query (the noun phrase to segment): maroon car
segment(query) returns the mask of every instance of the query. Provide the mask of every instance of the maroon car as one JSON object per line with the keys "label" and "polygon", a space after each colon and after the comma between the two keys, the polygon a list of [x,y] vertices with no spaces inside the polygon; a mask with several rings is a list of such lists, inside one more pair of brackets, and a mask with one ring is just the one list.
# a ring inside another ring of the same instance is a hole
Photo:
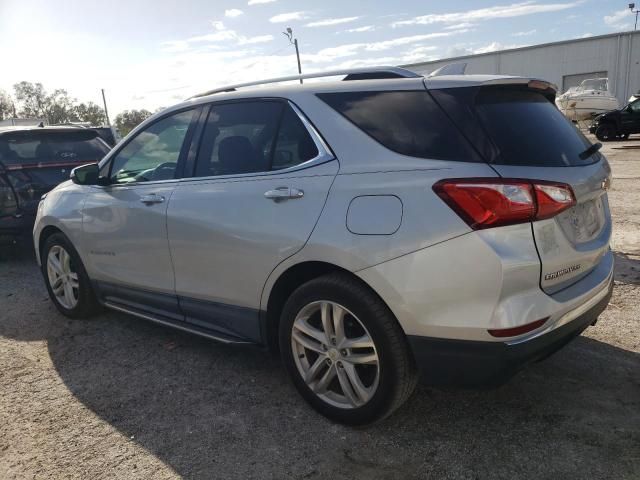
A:
{"label": "maroon car", "polygon": [[72,127],[13,127],[0,127],[0,237],[16,237],[26,234],[30,237],[38,204],[42,195],[69,178],[70,171],[77,166],[98,161],[111,149],[94,130]]}

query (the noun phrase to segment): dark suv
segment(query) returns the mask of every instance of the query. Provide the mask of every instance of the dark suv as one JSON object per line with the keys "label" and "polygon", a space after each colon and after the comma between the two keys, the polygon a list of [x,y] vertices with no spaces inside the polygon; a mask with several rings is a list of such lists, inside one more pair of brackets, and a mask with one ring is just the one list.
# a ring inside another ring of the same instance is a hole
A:
{"label": "dark suv", "polygon": [[593,124],[589,128],[590,133],[595,134],[600,141],[608,141],[618,139],[627,139],[630,134],[640,133],[640,98],[623,107],[623,108],[606,112],[596,117]]}
{"label": "dark suv", "polygon": [[38,204],[42,195],[69,178],[70,171],[76,166],[99,161],[111,148],[101,139],[96,131],[72,127],[0,127],[0,237],[13,237],[31,233]]}

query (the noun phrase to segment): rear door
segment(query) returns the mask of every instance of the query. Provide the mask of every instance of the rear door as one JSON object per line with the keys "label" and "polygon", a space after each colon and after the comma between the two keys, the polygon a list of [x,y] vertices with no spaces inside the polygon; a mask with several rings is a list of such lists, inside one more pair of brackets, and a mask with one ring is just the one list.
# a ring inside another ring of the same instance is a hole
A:
{"label": "rear door", "polygon": [[611,220],[606,191],[609,185],[611,172],[607,160],[598,151],[589,156],[584,153],[592,144],[558,110],[552,102],[542,92],[521,87],[494,86],[480,89],[475,96],[475,109],[480,122],[495,146],[494,155],[491,161],[492,166],[502,177],[552,181],[571,185],[578,204],[553,218],[532,223],[534,237],[541,261],[541,286],[547,293],[553,293],[574,283],[594,269],[608,250],[611,233]]}
{"label": "rear door", "polygon": [[277,100],[252,100],[212,105],[206,121],[192,179],[181,181],[172,195],[167,214],[168,235],[175,273],[175,287],[182,310],[188,322],[229,335],[254,340],[260,340],[258,312],[262,289],[270,272],[282,261],[302,248],[310,235],[322,210],[330,187],[338,169],[337,162],[303,116],[288,102]]}
{"label": "rear door", "polygon": [[69,178],[70,171],[78,165],[97,162],[111,149],[101,140],[96,132],[91,130],[59,129],[31,129],[22,131],[8,132],[0,136],[0,161],[4,165],[7,179],[11,184],[16,193],[21,211],[25,213],[34,213],[42,195]]}

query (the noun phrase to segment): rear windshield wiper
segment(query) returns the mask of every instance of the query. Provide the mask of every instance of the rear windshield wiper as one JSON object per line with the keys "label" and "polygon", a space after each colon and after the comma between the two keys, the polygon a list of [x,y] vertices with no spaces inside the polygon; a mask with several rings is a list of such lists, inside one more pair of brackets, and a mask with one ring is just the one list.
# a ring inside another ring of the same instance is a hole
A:
{"label": "rear windshield wiper", "polygon": [[602,148],[602,144],[598,142],[594,144],[593,144],[588,148],[578,155],[581,160],[585,160],[590,157]]}

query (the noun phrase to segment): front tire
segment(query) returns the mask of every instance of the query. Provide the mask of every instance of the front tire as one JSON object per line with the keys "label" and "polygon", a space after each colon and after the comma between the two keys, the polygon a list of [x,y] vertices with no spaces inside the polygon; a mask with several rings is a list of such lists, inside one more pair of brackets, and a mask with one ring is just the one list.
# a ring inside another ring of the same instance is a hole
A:
{"label": "front tire", "polygon": [[99,307],[88,276],[80,258],[76,250],[66,236],[61,233],[55,233],[48,237],[44,243],[41,254],[42,272],[49,295],[57,309],[64,315],[71,318],[78,318],[89,317],[98,311]]}
{"label": "front tire", "polygon": [[609,141],[613,140],[617,137],[617,133],[615,127],[609,124],[604,124],[597,127],[595,134],[597,139],[601,141]]}
{"label": "front tire", "polygon": [[366,424],[385,418],[405,402],[414,390],[417,379],[416,369],[405,335],[387,306],[367,287],[356,279],[337,273],[314,279],[298,288],[287,301],[283,310],[279,334],[281,356],[295,386],[304,398],[319,412],[334,421],[354,425]]}

